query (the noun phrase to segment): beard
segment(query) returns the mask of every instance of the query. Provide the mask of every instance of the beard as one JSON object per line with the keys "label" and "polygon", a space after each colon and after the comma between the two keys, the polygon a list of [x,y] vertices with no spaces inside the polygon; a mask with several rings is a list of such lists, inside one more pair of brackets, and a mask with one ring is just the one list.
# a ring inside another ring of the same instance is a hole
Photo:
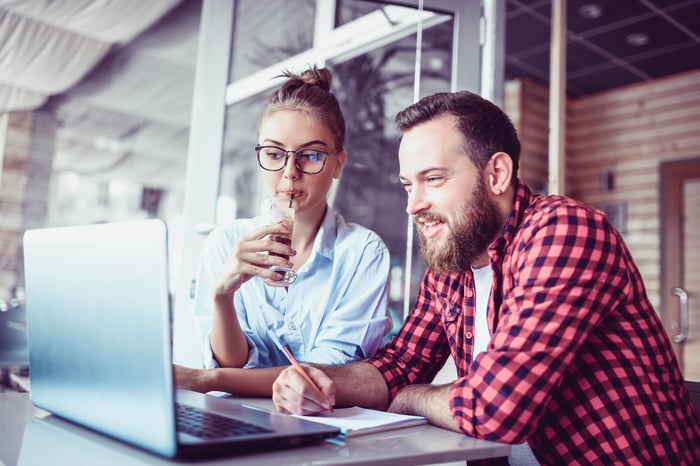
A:
{"label": "beard", "polygon": [[488,196],[483,178],[479,177],[470,201],[464,205],[456,217],[454,224],[449,225],[447,219],[438,214],[424,213],[422,217],[443,222],[449,226],[448,233],[443,246],[436,244],[434,240],[428,240],[421,229],[417,228],[421,255],[427,267],[438,274],[459,273],[470,268],[473,262],[486,251],[503,226],[500,214],[496,205]]}

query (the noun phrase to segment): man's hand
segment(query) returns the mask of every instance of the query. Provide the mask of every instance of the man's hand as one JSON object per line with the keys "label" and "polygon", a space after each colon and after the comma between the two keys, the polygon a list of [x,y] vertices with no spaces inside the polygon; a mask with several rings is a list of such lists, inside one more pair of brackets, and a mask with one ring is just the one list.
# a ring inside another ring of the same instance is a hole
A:
{"label": "man's hand", "polygon": [[303,415],[310,415],[330,410],[335,403],[336,386],[334,382],[321,370],[308,365],[302,365],[322,393],[320,393],[306,381],[294,367],[289,367],[282,371],[273,384],[273,392],[272,399],[278,411],[285,413]]}

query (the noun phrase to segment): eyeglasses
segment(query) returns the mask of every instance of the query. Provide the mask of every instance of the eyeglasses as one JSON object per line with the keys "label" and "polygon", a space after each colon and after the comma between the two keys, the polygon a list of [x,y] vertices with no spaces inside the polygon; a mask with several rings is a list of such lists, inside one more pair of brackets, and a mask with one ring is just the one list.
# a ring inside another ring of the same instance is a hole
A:
{"label": "eyeglasses", "polygon": [[340,149],[329,151],[324,151],[313,149],[286,150],[282,148],[274,146],[264,146],[256,145],[255,148],[260,167],[268,171],[278,171],[283,170],[287,163],[288,158],[290,154],[294,154],[295,166],[301,172],[307,174],[317,174],[323,170],[328,155],[340,151]]}

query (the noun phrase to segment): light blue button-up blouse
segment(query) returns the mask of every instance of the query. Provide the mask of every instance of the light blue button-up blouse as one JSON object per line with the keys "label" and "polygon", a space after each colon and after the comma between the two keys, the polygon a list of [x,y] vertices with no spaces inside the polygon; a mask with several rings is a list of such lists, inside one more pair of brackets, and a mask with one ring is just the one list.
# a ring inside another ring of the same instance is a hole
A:
{"label": "light blue button-up blouse", "polygon": [[[261,277],[254,277],[242,285],[234,295],[234,304],[240,324],[248,340],[249,355],[246,367],[268,367],[288,365],[288,361],[269,335],[270,327],[276,328],[278,334],[290,348],[298,360],[326,364],[339,364],[373,355],[380,346],[390,324],[387,313],[390,260],[388,249],[377,234],[361,226],[345,222],[341,215],[329,208],[317,235],[309,258],[298,271],[297,281],[287,288],[267,286]],[[263,217],[236,220],[229,226],[214,230],[205,242],[200,259],[195,297],[195,313],[206,328],[210,328],[213,309],[213,285],[220,270],[232,249],[240,237],[264,224]],[[206,331],[204,366],[216,367]]]}

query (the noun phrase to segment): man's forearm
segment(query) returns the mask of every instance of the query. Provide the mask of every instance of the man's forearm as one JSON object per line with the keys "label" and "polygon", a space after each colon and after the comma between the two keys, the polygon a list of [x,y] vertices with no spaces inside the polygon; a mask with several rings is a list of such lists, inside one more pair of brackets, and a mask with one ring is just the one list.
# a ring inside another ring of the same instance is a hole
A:
{"label": "man's forearm", "polygon": [[386,410],[389,404],[389,393],[384,379],[377,368],[367,362],[356,362],[348,364],[335,366],[317,366],[325,372],[335,382],[336,392],[335,400],[337,406],[359,406],[381,410]]}
{"label": "man's forearm", "polygon": [[432,424],[436,426],[452,430],[460,431],[452,415],[449,402],[449,395],[451,388],[451,384],[437,386],[435,385],[421,384],[408,386],[399,391],[389,407],[388,411],[402,414],[419,415],[423,416]]}

